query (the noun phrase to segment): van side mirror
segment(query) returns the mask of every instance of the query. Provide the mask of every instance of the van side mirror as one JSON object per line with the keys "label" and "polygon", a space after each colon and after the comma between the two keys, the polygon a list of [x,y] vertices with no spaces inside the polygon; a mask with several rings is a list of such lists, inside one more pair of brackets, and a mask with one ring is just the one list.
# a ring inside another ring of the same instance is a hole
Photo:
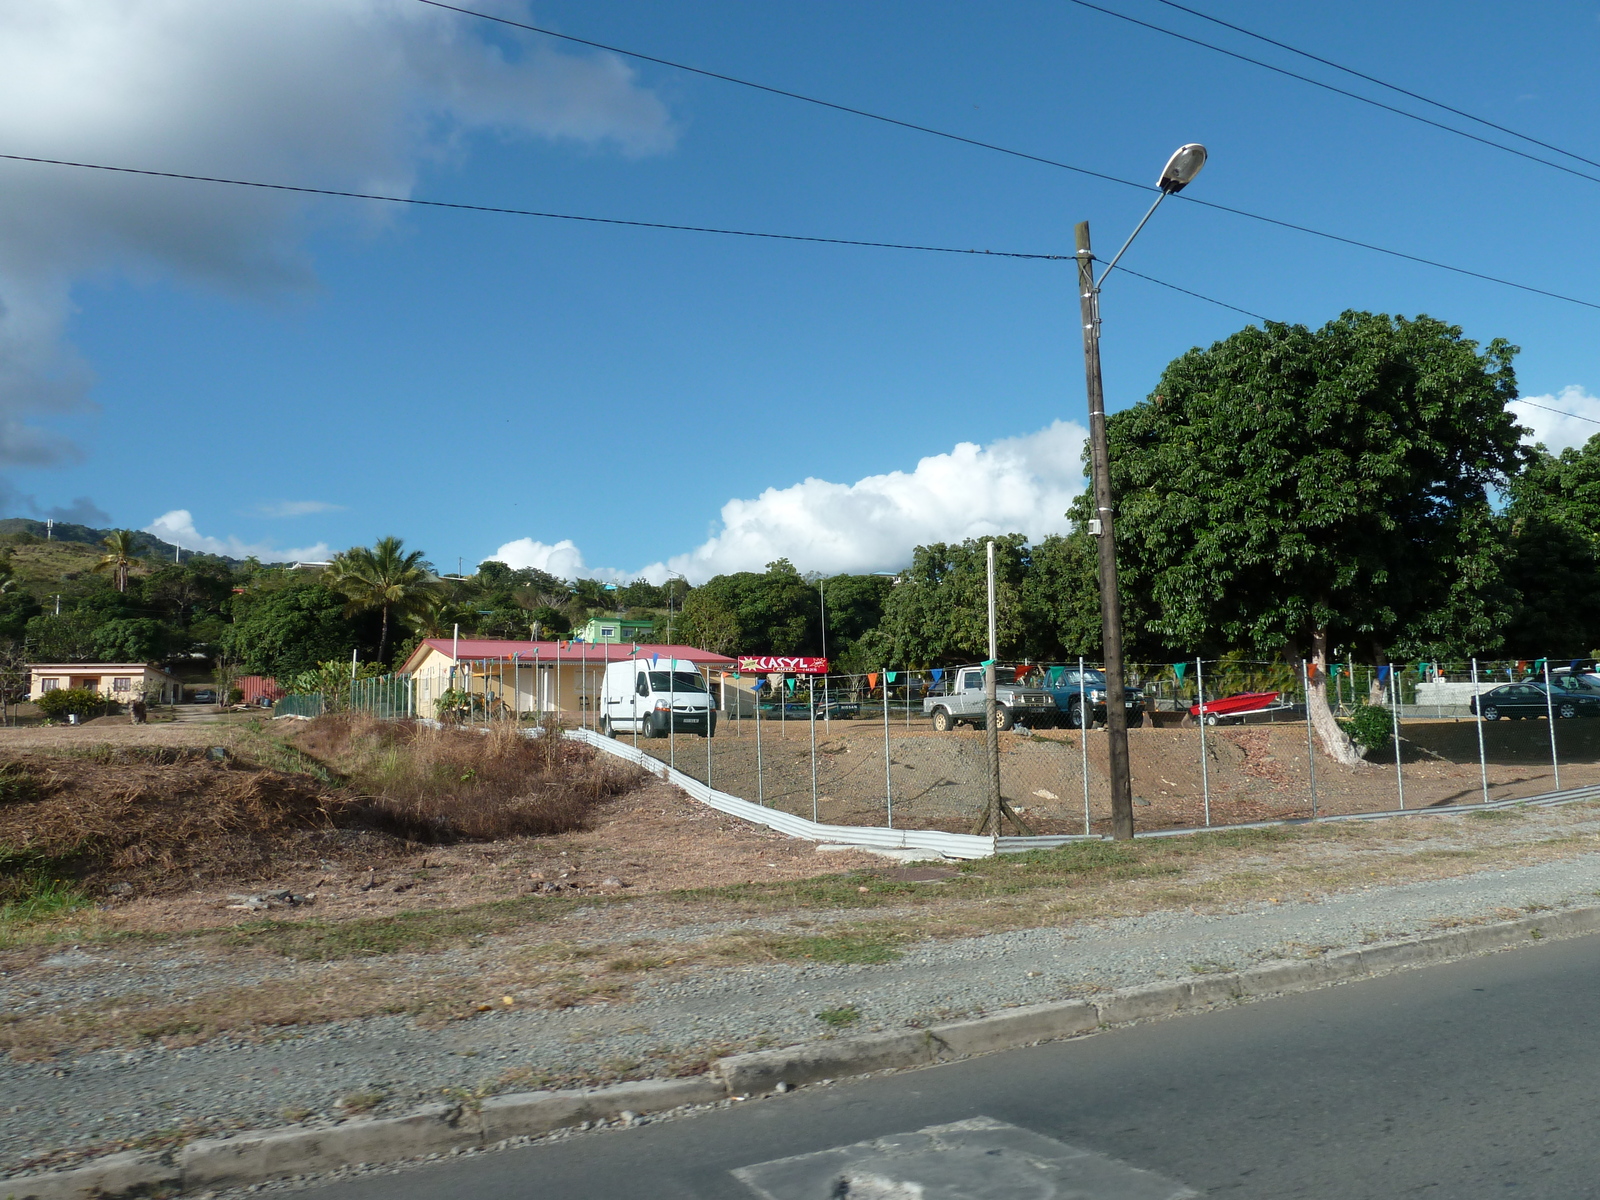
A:
{"label": "van side mirror", "polygon": [[646,674],[640,673],[637,678],[636,691],[639,696],[646,697],[650,694],[650,688]]}

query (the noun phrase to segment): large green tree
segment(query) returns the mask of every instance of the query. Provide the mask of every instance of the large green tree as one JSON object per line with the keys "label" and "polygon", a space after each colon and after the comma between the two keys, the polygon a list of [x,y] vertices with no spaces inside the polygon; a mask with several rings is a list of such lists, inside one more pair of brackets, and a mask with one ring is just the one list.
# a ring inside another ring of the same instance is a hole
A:
{"label": "large green tree", "polygon": [[681,592],[683,608],[674,618],[675,638],[726,654],[796,654],[813,651],[820,641],[817,593],[786,558],[768,564],[765,573],[741,572],[717,576],[700,586]]}
{"label": "large green tree", "polygon": [[1511,560],[1506,574],[1520,596],[1507,636],[1507,651],[1522,656],[1582,656],[1600,645],[1600,438],[1599,434],[1582,447],[1570,447],[1553,456],[1540,445],[1530,455],[1524,470],[1510,484],[1506,519]]}
{"label": "large green tree", "polygon": [[[911,565],[902,571],[885,601],[883,621],[878,630],[879,648],[885,659],[884,666],[904,664],[908,666],[944,665],[987,657],[987,538],[972,538],[960,543],[935,543],[914,548]],[[999,651],[1002,657],[1015,657],[1023,653],[1027,634],[1021,595],[1028,564],[1028,547],[1024,535],[1014,533],[992,538],[996,545],[996,602]]]}
{"label": "large green tree", "polygon": [[324,575],[326,584],[346,597],[348,616],[372,611],[380,614],[378,661],[387,662],[391,616],[403,619],[426,612],[440,585],[420,551],[404,552],[402,539],[391,536],[382,538],[372,547],[354,547],[337,556]]}
{"label": "large green tree", "polygon": [[[1326,667],[1330,651],[1342,644],[1372,658],[1458,654],[1494,645],[1511,600],[1502,578],[1503,545],[1489,498],[1521,465],[1520,430],[1505,405],[1516,397],[1512,346],[1498,338],[1482,349],[1458,328],[1422,315],[1413,320],[1348,311],[1321,328],[1269,323],[1185,354],[1168,365],[1151,396],[1109,420],[1113,488],[1118,499],[1118,554],[1126,590],[1146,607],[1145,630],[1172,645],[1207,651],[1245,647]],[[1345,762],[1356,757],[1318,689],[1311,689],[1313,719],[1325,748]]]}
{"label": "large green tree", "polygon": [[348,659],[353,648],[372,645],[364,622],[346,616],[347,600],[317,581],[297,581],[287,586],[248,592],[235,598],[233,606],[234,620],[224,631],[223,643],[226,653],[242,665],[246,672],[285,678],[313,668],[330,659]]}

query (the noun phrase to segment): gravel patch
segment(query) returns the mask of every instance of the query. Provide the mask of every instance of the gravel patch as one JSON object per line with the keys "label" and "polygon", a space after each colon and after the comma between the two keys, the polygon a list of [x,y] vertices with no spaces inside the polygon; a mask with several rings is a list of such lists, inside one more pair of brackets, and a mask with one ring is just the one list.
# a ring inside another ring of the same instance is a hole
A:
{"label": "gravel patch", "polygon": [[[861,1015],[844,1033],[895,1028],[1327,950],[1524,912],[1593,902],[1600,891],[1600,853],[1552,862],[1314,898],[1288,896],[1226,913],[1166,912],[914,945],[892,963],[848,966],[780,963],[701,971],[636,986],[632,1002],[565,1009],[497,1012],[427,1030],[400,1016],[285,1029],[281,1035],[251,1040],[222,1038],[188,1048],[96,1051],[38,1063],[8,1062],[0,1112],[0,1169],[15,1171],[49,1151],[107,1148],[151,1135],[341,1119],[343,1100],[380,1112],[400,1112],[452,1088],[466,1091],[527,1090],[532,1077],[607,1070],[626,1075],[631,1063],[671,1056],[687,1063],[704,1056],[833,1035],[817,1013],[852,1008]],[[8,1012],[61,1003],[195,994],[223,965],[202,951],[120,962],[113,954],[73,948],[59,951],[24,975],[0,979],[0,1002]],[[236,960],[225,966],[230,981],[333,970],[335,965],[261,959],[244,971]],[[469,969],[478,948],[392,959],[395,970],[445,972]],[[783,917],[717,924],[715,931],[785,928]],[[657,930],[661,937],[691,937],[710,928]],[[580,927],[602,918],[580,910],[567,919]]]}

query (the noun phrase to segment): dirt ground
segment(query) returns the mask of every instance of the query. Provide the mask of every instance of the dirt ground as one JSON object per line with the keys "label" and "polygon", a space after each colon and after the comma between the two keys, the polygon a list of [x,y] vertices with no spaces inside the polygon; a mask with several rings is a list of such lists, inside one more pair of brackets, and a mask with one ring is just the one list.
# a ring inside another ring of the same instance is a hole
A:
{"label": "dirt ground", "polygon": [[[1309,816],[1326,815],[1473,802],[1483,799],[1485,774],[1489,799],[1534,795],[1555,789],[1548,722],[1533,720],[1484,723],[1484,772],[1480,774],[1477,723],[1447,719],[1404,722],[1398,781],[1392,751],[1352,767],[1340,766],[1320,750],[1310,759],[1304,724],[1211,727],[1204,730],[1204,773],[1200,728],[1135,728],[1128,732],[1138,828],[1180,828],[1205,825],[1208,807],[1212,825]],[[764,722],[758,755],[753,722],[726,723],[711,742],[710,780],[716,788],[796,814],[836,824],[893,825],[968,832],[985,803],[985,734],[966,728],[938,735],[923,721],[895,719],[887,729],[890,763],[886,782],[884,725],[865,721],[816,725],[815,808],[810,724]],[[1086,800],[1082,734],[1074,730],[1013,731],[1001,735],[1002,793],[1036,833],[1084,833]],[[1600,783],[1600,722],[1573,720],[1555,724],[1562,788]],[[1109,833],[1110,817],[1106,733],[1101,728],[1088,733],[1087,798],[1090,832]],[[707,778],[706,741],[682,736],[674,748],[677,768],[702,781]],[[663,740],[646,740],[640,747],[666,761],[670,750]]]}
{"label": "dirt ground", "polygon": [[[277,920],[381,917],[419,909],[454,908],[514,897],[637,894],[745,883],[800,880],[820,873],[883,866],[882,858],[846,853],[820,856],[812,845],[728,817],[687,798],[675,788],[653,780],[632,793],[603,804],[591,829],[565,835],[429,848],[374,864],[372,870],[307,863],[266,880],[220,880],[183,894],[136,898],[106,910],[107,920],[126,930],[180,931],[247,923],[267,914]],[[278,890],[316,896],[312,905],[274,907],[269,913],[236,908],[235,896]]]}
{"label": "dirt ground", "polygon": [[[164,863],[133,852],[101,869],[89,888],[103,907],[95,922],[106,930],[168,932],[225,927],[253,921],[381,917],[423,909],[453,908],[521,896],[622,895],[808,878],[817,874],[883,865],[883,859],[851,853],[819,855],[813,846],[735,819],[690,800],[676,789],[649,778],[638,789],[599,803],[588,829],[561,835],[426,846],[350,829],[327,830],[311,819],[298,839],[251,855],[252,826],[230,840],[229,855]],[[63,804],[85,788],[114,798],[95,819],[131,821],[130,812],[166,821],[211,817],[239,794],[255,802],[266,786],[275,800],[282,790],[312,816],[328,790],[306,776],[261,769],[253,760],[269,746],[263,735],[293,731],[233,720],[206,725],[66,727],[0,730],[0,758],[57,776]],[[0,815],[0,841],[26,846],[40,806],[10,805]],[[218,745],[228,751],[227,761],[215,763],[203,753]],[[272,898],[285,891],[295,900]]]}

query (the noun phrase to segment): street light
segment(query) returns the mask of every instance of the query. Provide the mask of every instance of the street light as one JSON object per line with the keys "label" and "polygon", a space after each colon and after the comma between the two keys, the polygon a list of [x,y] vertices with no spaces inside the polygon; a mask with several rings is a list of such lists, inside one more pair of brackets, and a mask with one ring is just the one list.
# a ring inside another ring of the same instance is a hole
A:
{"label": "street light", "polygon": [[1118,839],[1131,839],[1134,825],[1124,692],[1124,667],[1122,653],[1122,627],[1115,552],[1114,523],[1099,342],[1099,294],[1102,283],[1165,198],[1182,190],[1194,179],[1206,162],[1207,152],[1201,144],[1185,144],[1167,162],[1157,184],[1160,194],[1097,280],[1087,221],[1076,226],[1076,246],[1088,399],[1094,515],[1088,529],[1097,540],[1106,682],[1107,728],[1113,836]]}

